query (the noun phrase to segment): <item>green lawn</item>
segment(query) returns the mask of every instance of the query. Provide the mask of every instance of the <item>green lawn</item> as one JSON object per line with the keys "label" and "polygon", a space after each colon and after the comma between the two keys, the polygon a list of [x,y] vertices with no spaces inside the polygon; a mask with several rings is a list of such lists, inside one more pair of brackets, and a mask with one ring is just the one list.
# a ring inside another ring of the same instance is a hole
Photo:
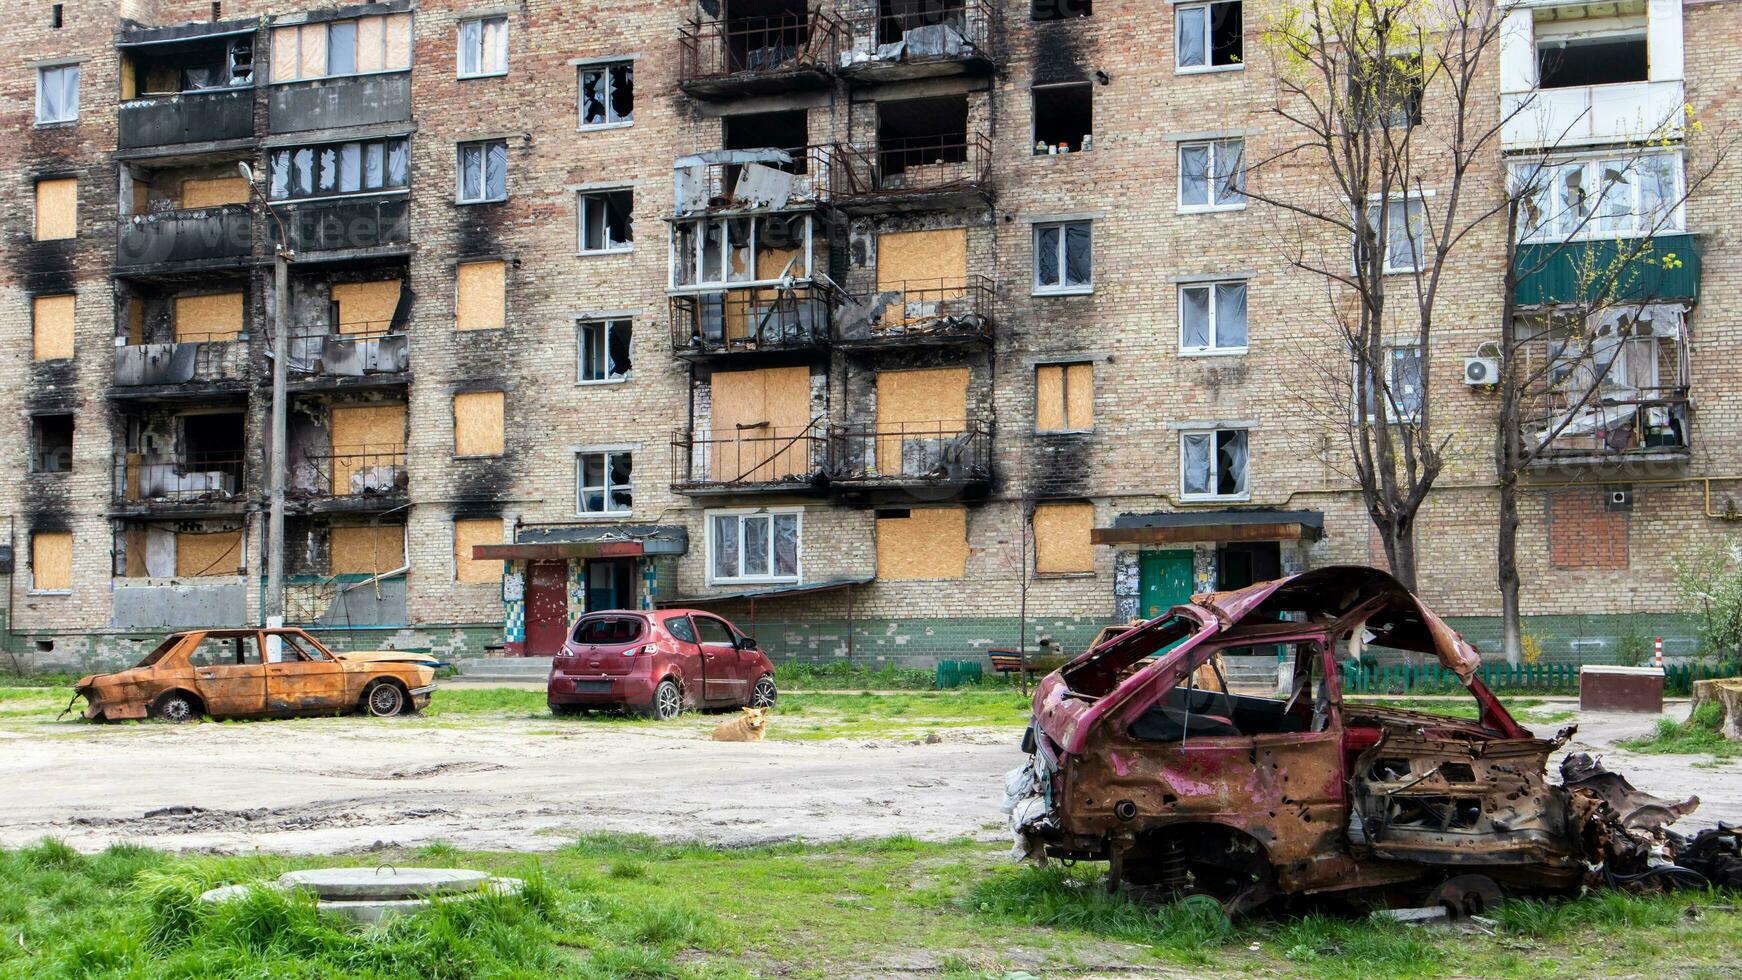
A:
{"label": "green lawn", "polygon": [[[1496,936],[1455,934],[1318,914],[1228,924],[1214,908],[1194,903],[1155,909],[1107,896],[1095,887],[1097,871],[1008,867],[997,844],[919,842],[904,838],[821,846],[794,843],[732,851],[619,836],[588,836],[542,856],[458,852],[444,845],[324,860],[265,857],[176,857],[132,846],[84,857],[53,841],[0,855],[0,978],[259,977],[831,977],[879,971],[996,980],[1020,971],[1047,977],[1105,969],[1138,975],[1387,977],[1480,976],[1579,977],[1605,973],[1722,977],[1733,968],[1742,933],[1737,897],[1688,893],[1652,898],[1605,894],[1557,905],[1515,901],[1498,910]],[[218,884],[267,880],[292,867],[329,864],[461,865],[521,876],[531,883],[525,898],[449,906],[372,929],[321,916],[309,905],[269,893],[215,909],[196,902],[198,891]]]}
{"label": "green lawn", "polygon": [[1714,701],[1702,705],[1687,721],[1679,723],[1666,719],[1659,720],[1655,733],[1649,738],[1622,742],[1621,747],[1633,751],[1650,754],[1702,754],[1711,756],[1715,761],[1742,756],[1742,743],[1727,740],[1720,732],[1722,706]]}

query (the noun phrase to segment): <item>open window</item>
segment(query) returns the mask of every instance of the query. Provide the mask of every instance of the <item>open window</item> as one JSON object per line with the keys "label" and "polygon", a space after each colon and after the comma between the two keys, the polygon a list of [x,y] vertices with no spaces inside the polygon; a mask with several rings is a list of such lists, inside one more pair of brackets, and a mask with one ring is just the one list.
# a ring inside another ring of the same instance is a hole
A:
{"label": "open window", "polygon": [[1093,147],[1093,112],[1092,83],[1084,82],[1039,86],[1032,89],[1034,155],[1082,152]]}
{"label": "open window", "polygon": [[1239,68],[1243,63],[1243,13],[1241,0],[1222,0],[1218,2],[1195,4],[1180,4],[1175,7],[1176,31],[1176,65],[1179,72],[1188,72]]}
{"label": "open window", "polygon": [[[809,144],[808,111],[801,109],[725,116],[723,128],[723,150],[777,149],[786,151],[793,157],[790,163],[771,162],[763,164],[789,173],[802,174],[806,172],[809,154],[805,151]],[[736,186],[738,177],[735,167],[726,177],[726,186]]]}
{"label": "open window", "polygon": [[878,159],[884,178],[931,164],[959,164],[967,162],[968,142],[968,102],[965,95],[883,102],[878,105]]}
{"label": "open window", "polygon": [[1545,7],[1534,11],[1534,36],[1539,88],[1555,88],[1640,82],[1648,79],[1647,22],[1643,0],[1613,5],[1617,13],[1611,16],[1593,17],[1580,7]]}
{"label": "open window", "polygon": [[966,23],[968,0],[879,0],[877,41],[879,45],[896,44],[910,39],[915,31],[942,26],[950,28],[959,36],[968,33]]}
{"label": "open window", "polygon": [[726,24],[727,61],[731,71],[775,71],[791,65],[810,42],[811,17],[806,0],[726,0],[721,18]]}
{"label": "open window", "polygon": [[30,449],[30,470],[36,473],[62,473],[71,471],[74,427],[74,416],[70,414],[34,415],[30,421],[31,438]]}
{"label": "open window", "polygon": [[577,207],[579,231],[579,252],[586,254],[628,251],[632,249],[634,239],[632,219],[633,205],[633,192],[627,189],[580,193],[577,198]]}
{"label": "open window", "polygon": [[1091,17],[1092,13],[1092,0],[1031,0],[1031,20],[1041,22]]}

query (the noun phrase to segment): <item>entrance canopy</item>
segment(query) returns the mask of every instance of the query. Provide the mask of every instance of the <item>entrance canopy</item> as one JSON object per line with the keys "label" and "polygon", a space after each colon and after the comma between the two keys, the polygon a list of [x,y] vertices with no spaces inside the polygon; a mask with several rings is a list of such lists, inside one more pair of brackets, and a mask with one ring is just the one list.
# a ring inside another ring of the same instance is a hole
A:
{"label": "entrance canopy", "polygon": [[1164,512],[1119,515],[1111,526],[1091,529],[1091,542],[1096,544],[1180,545],[1198,543],[1317,540],[1323,535],[1323,512],[1305,510],[1293,511],[1250,509],[1224,509],[1201,511]]}

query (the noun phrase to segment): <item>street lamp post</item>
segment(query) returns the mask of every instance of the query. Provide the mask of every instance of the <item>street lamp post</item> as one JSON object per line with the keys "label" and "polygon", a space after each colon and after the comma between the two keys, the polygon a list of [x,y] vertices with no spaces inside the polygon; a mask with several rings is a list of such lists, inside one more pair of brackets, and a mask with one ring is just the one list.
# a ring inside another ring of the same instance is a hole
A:
{"label": "street lamp post", "polygon": [[238,168],[250,188],[251,196],[258,195],[261,204],[277,225],[278,243],[274,251],[274,326],[271,340],[272,374],[269,469],[269,518],[267,536],[267,586],[263,609],[266,627],[272,628],[284,626],[284,535],[285,477],[287,458],[287,400],[290,304],[289,267],[293,258],[282,221],[256,185],[253,172],[247,162],[240,162]]}

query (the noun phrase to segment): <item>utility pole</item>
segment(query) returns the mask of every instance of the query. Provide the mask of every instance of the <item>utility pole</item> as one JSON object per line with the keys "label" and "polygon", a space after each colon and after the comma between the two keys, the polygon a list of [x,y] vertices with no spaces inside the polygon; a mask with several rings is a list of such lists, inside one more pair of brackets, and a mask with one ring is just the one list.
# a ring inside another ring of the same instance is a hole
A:
{"label": "utility pole", "polygon": [[282,221],[256,185],[252,170],[246,162],[240,162],[237,168],[277,226],[278,242],[274,254],[274,326],[271,340],[272,374],[269,467],[269,517],[267,533],[267,585],[263,609],[266,628],[284,626],[284,535],[285,475],[287,464],[287,400],[290,306],[289,269],[292,257]]}

